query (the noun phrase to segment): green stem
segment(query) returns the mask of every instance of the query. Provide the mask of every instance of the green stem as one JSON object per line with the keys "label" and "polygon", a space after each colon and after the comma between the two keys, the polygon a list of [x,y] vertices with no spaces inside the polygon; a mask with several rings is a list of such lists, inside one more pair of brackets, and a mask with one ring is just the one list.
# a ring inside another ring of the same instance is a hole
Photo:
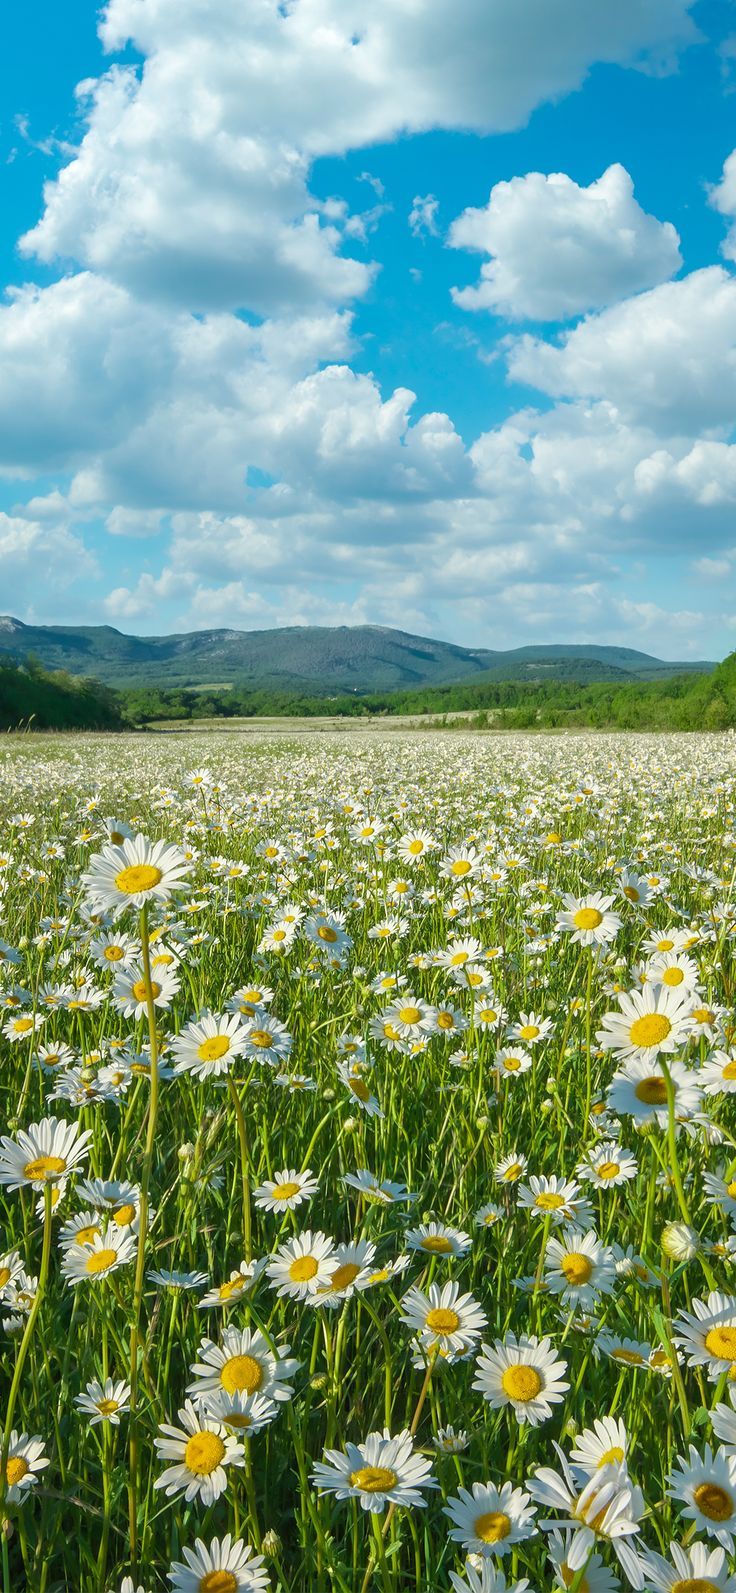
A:
{"label": "green stem", "polygon": [[249,1154],[246,1125],[241,1101],[235,1081],[228,1074],[227,1083],[234,1110],[239,1141],[242,1188],[244,1246],[245,1260],[250,1262],[252,1251],[251,1210],[249,1176]]}
{"label": "green stem", "polygon": [[35,1325],[46,1289],[50,1262],[52,1230],[52,1185],[47,1181],[44,1186],[44,1222],[42,1259],[38,1285],[19,1350],[8,1399],[0,1462],[0,1529],[2,1521],[7,1484],[7,1467],[14,1414],[23,1370],[33,1336]]}
{"label": "green stem", "polygon": [[130,1470],[128,1487],[130,1552],[131,1565],[134,1575],[137,1567],[138,1540],[137,1523],[139,1452],[138,1375],[141,1317],[145,1267],[145,1250],[148,1221],[148,1197],[155,1142],[159,1094],[158,1042],[151,973],[148,910],[145,904],[140,913],[140,929],[151,1059],[150,1064],[150,1092],[146,1140],[140,1190],[138,1246],[137,1250],[130,1343]]}

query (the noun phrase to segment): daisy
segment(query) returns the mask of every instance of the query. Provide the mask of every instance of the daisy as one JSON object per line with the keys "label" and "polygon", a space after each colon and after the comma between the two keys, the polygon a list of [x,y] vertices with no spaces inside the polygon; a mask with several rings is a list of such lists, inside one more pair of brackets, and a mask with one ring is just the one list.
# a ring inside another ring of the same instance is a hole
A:
{"label": "daisy", "polygon": [[572,1229],[561,1239],[549,1238],[544,1260],[545,1280],[550,1291],[563,1297],[567,1306],[589,1308],[595,1304],[597,1295],[614,1293],[616,1281],[616,1268],[612,1251],[600,1241],[591,1229],[585,1233]]}
{"label": "daisy", "polygon": [[309,1168],[300,1173],[294,1169],[285,1169],[275,1175],[275,1180],[266,1180],[252,1192],[255,1204],[265,1211],[277,1211],[294,1210],[297,1206],[311,1198],[319,1188],[318,1180],[314,1176]]}
{"label": "daisy", "polygon": [[379,1266],[365,1275],[361,1275],[356,1281],[356,1287],[362,1291],[386,1283],[392,1282],[394,1278],[399,1278],[404,1273],[411,1263],[411,1258],[407,1253],[403,1253]]}
{"label": "daisy", "polygon": [[504,1340],[495,1340],[493,1346],[483,1343],[482,1352],[477,1361],[473,1389],[481,1393],[493,1410],[510,1405],[519,1424],[537,1425],[552,1416],[552,1406],[561,1402],[570,1385],[565,1379],[567,1363],[558,1358],[549,1338],[539,1339],[535,1336],[517,1338],[510,1332]]}
{"label": "daisy", "polygon": [[474,1564],[470,1557],[466,1562],[463,1576],[450,1570],[450,1580],[454,1593],[527,1593],[529,1582],[527,1578],[508,1582],[503,1572],[487,1559],[479,1559],[476,1555]]}
{"label": "daisy", "polygon": [[651,1363],[652,1347],[644,1341],[636,1341],[629,1337],[620,1337],[602,1329],[597,1335],[594,1345],[594,1355],[604,1354],[621,1366],[632,1368],[647,1368]]}
{"label": "daisy", "polygon": [[543,1531],[565,1528],[574,1529],[566,1554],[566,1562],[573,1575],[584,1567],[597,1539],[609,1542],[634,1588],[643,1586],[638,1558],[628,1540],[639,1532],[639,1522],[644,1509],[644,1497],[629,1481],[618,1465],[603,1466],[581,1489],[559,1445],[554,1444],[561,1466],[561,1474],[547,1467],[538,1469],[528,1484],[529,1493],[538,1504],[555,1510],[560,1518],[540,1520],[539,1525]]}
{"label": "daisy", "polygon": [[573,1221],[586,1222],[592,1217],[589,1201],[581,1194],[577,1183],[554,1176],[531,1177],[528,1185],[520,1185],[518,1199],[520,1209],[530,1211],[535,1217],[549,1219],[555,1226]]}
{"label": "daisy", "polygon": [[0,1255],[0,1296],[10,1286],[12,1286],[23,1271],[23,1263],[20,1254],[16,1249]]}
{"label": "daisy", "polygon": [[[576,1574],[570,1566],[568,1556],[573,1547],[576,1535],[568,1529],[564,1533],[553,1529],[547,1540],[548,1557],[555,1573],[555,1585],[567,1589],[573,1582]],[[599,1554],[592,1553],[587,1561],[583,1579],[580,1586],[589,1593],[618,1593],[620,1586],[618,1580],[604,1564]]]}
{"label": "daisy", "polygon": [[333,1240],[320,1231],[312,1232],[308,1230],[279,1247],[274,1257],[268,1261],[267,1268],[272,1288],[277,1289],[278,1295],[302,1299],[315,1294],[329,1282],[335,1263],[335,1250]]}
{"label": "daisy", "polygon": [[532,1056],[525,1050],[519,1046],[499,1048],[495,1054],[493,1065],[495,1071],[512,1076],[520,1076],[530,1070],[532,1066]]}
{"label": "daisy", "polygon": [[515,1183],[525,1174],[528,1164],[527,1158],[512,1150],[497,1164],[494,1174],[495,1181],[499,1183]]}
{"label": "daisy", "polygon": [[428,1353],[438,1348],[462,1356],[477,1342],[487,1322],[485,1312],[469,1293],[461,1294],[459,1283],[452,1281],[440,1286],[432,1283],[427,1294],[415,1287],[410,1288],[401,1299],[401,1319],[418,1337]]}
{"label": "daisy", "polygon": [[231,1537],[229,1533],[221,1540],[214,1538],[207,1547],[202,1539],[196,1538],[194,1550],[183,1548],[184,1562],[173,1562],[168,1573],[172,1593],[239,1593],[261,1593],[270,1586],[269,1574],[264,1568],[263,1557],[254,1553],[251,1546]]}
{"label": "daisy", "polygon": [[131,1392],[130,1386],[122,1380],[117,1381],[107,1378],[104,1385],[95,1379],[87,1384],[85,1393],[77,1396],[74,1402],[79,1410],[90,1416],[90,1425],[93,1426],[106,1421],[112,1426],[119,1425],[121,1414],[127,1413]]}
{"label": "daisy", "polygon": [[557,927],[571,933],[572,942],[588,946],[608,944],[614,940],[621,926],[621,920],[618,914],[610,911],[614,898],[598,892],[579,898],[567,893],[563,897],[565,909],[557,914]]}
{"label": "daisy", "polygon": [[407,1429],[393,1437],[386,1427],[383,1432],[374,1431],[359,1445],[348,1443],[344,1452],[326,1449],[324,1461],[313,1466],[312,1481],[321,1493],[334,1493],[339,1500],[357,1498],[363,1510],[376,1514],[383,1512],[387,1503],[407,1507],[425,1507],[426,1503],[421,1490],[438,1486],[431,1474],[431,1461],[414,1451],[412,1437]]}
{"label": "daisy", "polygon": [[161,1459],[174,1461],[154,1482],[154,1488],[165,1490],[167,1497],[183,1492],[187,1503],[198,1496],[208,1508],[227,1488],[226,1468],[231,1465],[243,1466],[245,1457],[244,1448],[222,1424],[197,1411],[189,1400],[178,1412],[180,1429],[165,1423],[158,1428],[162,1437],[155,1438],[156,1452]]}
{"label": "daisy", "polygon": [[421,1251],[430,1255],[449,1255],[456,1257],[464,1255],[471,1246],[470,1236],[463,1232],[452,1228],[441,1222],[432,1221],[417,1228],[406,1230],[405,1241],[410,1250]]}
{"label": "daisy", "polygon": [[671,1563],[649,1549],[645,1549],[642,1560],[642,1567],[646,1580],[646,1586],[655,1589],[657,1593],[682,1593],[683,1589],[695,1590],[695,1593],[736,1593],[736,1576],[730,1574],[726,1562],[726,1554],[723,1547],[709,1549],[705,1544],[698,1542],[692,1543],[687,1550],[675,1542],[670,1542]]}
{"label": "daisy", "polygon": [[260,1393],[275,1401],[289,1400],[293,1395],[293,1387],[290,1380],[301,1363],[289,1357],[289,1345],[284,1345],[274,1351],[259,1330],[225,1328],[220,1346],[208,1338],[201,1340],[198,1352],[200,1359],[190,1368],[194,1381],[187,1386],[187,1393],[197,1398],[224,1390],[228,1395]]}
{"label": "daisy", "polygon": [[619,994],[620,1012],[610,1011],[603,1015],[603,1028],[597,1032],[598,1044],[605,1050],[611,1049],[622,1059],[635,1059],[653,1061],[659,1053],[670,1054],[687,1039],[692,1031],[690,1013],[693,1003],[689,994],[660,985],[655,988],[648,984],[642,989]]}
{"label": "daisy", "polygon": [[452,1425],[439,1428],[432,1441],[434,1449],[440,1454],[455,1454],[463,1452],[469,1447],[469,1437],[465,1430],[456,1431]]}
{"label": "daisy", "polygon": [[638,1166],[635,1156],[622,1148],[614,1139],[599,1144],[576,1169],[577,1176],[602,1188],[614,1187],[623,1184],[637,1176]]}
{"label": "daisy", "polygon": [[571,1460],[577,1463],[585,1475],[591,1476],[604,1465],[615,1464],[626,1467],[628,1439],[624,1422],[608,1416],[602,1419],[595,1419],[593,1429],[585,1429],[579,1436],[571,1453]]}
{"label": "daisy", "polygon": [[244,1432],[253,1437],[275,1419],[279,1412],[279,1407],[274,1398],[259,1393],[237,1392],[231,1394],[221,1387],[218,1391],[200,1394],[198,1401],[207,1414],[234,1432]]}
{"label": "daisy", "polygon": [[242,1055],[246,1048],[246,1032],[241,1023],[239,1015],[214,1015],[205,1011],[197,1021],[190,1022],[181,1033],[172,1040],[172,1050],[175,1060],[174,1071],[178,1074],[189,1071],[199,1078],[217,1077],[227,1074],[235,1058]]}
{"label": "daisy", "polygon": [[87,1154],[87,1142],[91,1136],[91,1129],[80,1131],[78,1125],[51,1117],[30,1125],[29,1130],[19,1130],[16,1141],[4,1135],[0,1141],[0,1184],[6,1185],[12,1190],[28,1185],[35,1189],[43,1189],[46,1184],[58,1182],[74,1169]]}
{"label": "daisy", "polygon": [[120,845],[106,845],[100,853],[94,854],[82,879],[89,900],[97,907],[119,913],[131,906],[140,908],[152,901],[165,902],[174,891],[185,891],[189,888],[185,877],[190,871],[190,865],[181,849],[162,840],[152,842],[139,833],[135,838],[125,838]]}
{"label": "daisy", "polygon": [[509,1038],[526,1046],[533,1046],[539,1044],[547,1038],[551,1032],[553,1027],[552,1020],[535,1013],[526,1013],[522,1012],[517,1022],[509,1028]]}
{"label": "daisy", "polygon": [[359,1169],[353,1174],[345,1174],[341,1182],[359,1191],[367,1201],[381,1205],[388,1205],[396,1203],[411,1203],[417,1199],[417,1195],[409,1192],[403,1183],[386,1180],[379,1181],[376,1176],[367,1169]]}
{"label": "daisy", "polygon": [[432,1031],[435,1023],[435,1010],[420,998],[413,995],[409,992],[403,991],[399,1000],[381,1015],[383,1020],[395,1029],[401,1040],[407,1040]]}
{"label": "daisy", "polygon": [[493,1554],[502,1555],[535,1533],[535,1508],[528,1493],[507,1481],[499,1488],[493,1483],[474,1482],[471,1492],[461,1486],[457,1496],[449,1497],[444,1512],[454,1524],[450,1534],[451,1539],[462,1544],[466,1551],[471,1551],[484,1557]]}
{"label": "daisy", "polygon": [[21,1503],[29,1490],[40,1480],[38,1474],[50,1464],[49,1459],[43,1454],[44,1442],[39,1436],[31,1437],[24,1433],[19,1435],[14,1429],[10,1435],[5,1474],[6,1487],[5,1502],[11,1504]]}
{"label": "daisy", "polygon": [[736,1093],[736,1054],[723,1050],[717,1050],[708,1057],[699,1070],[698,1081],[706,1095],[711,1096]]}
{"label": "daisy", "polygon": [[338,1064],[338,1075],[341,1081],[347,1088],[360,1107],[367,1115],[382,1118],[383,1114],[378,1099],[372,1092],[360,1071],[356,1071],[355,1064],[346,1059]]}
{"label": "daisy", "polygon": [[356,1288],[360,1288],[369,1275],[371,1266],[375,1256],[376,1245],[367,1240],[362,1239],[346,1244],[339,1244],[336,1248],[329,1280],[325,1286],[321,1286],[308,1302],[314,1305],[325,1305],[331,1308],[336,1306],[342,1301],[351,1297]]}
{"label": "daisy", "polygon": [[466,847],[458,845],[450,847],[440,864],[439,871],[440,876],[455,884],[467,882],[480,866],[479,854],[473,844]]}
{"label": "daisy", "polygon": [[88,1243],[72,1243],[64,1253],[61,1269],[62,1275],[72,1287],[83,1281],[94,1282],[106,1277],[119,1267],[133,1261],[136,1255],[137,1243],[131,1233],[111,1224],[103,1232],[93,1235]]}
{"label": "daisy", "polygon": [[734,1550],[734,1533],[736,1529],[736,1456],[731,1455],[721,1446],[714,1454],[707,1444],[702,1457],[691,1444],[688,1449],[688,1459],[678,1456],[678,1466],[673,1470],[667,1491],[670,1497],[684,1504],[683,1515],[694,1523],[694,1530],[715,1538],[731,1554]]}
{"label": "daisy", "polygon": [[12,1044],[32,1039],[45,1021],[46,1013],[23,1011],[12,1017],[4,1024],[2,1032],[6,1039]]}
{"label": "daisy", "polygon": [[646,978],[655,988],[659,986],[692,994],[699,988],[700,972],[695,961],[683,952],[668,951],[654,956],[648,964],[646,970]]}
{"label": "daisy", "polygon": [[[142,964],[131,964],[115,975],[112,993],[113,1004],[125,1017],[132,1017],[136,1022],[146,1015],[148,1000],[148,985]],[[151,977],[150,992],[154,1007],[161,1009],[167,1008],[180,987],[180,982],[174,973],[159,971],[156,977]]]}
{"label": "daisy", "polygon": [[502,1218],[504,1214],[501,1207],[493,1202],[488,1202],[478,1209],[474,1216],[474,1221],[477,1226],[486,1227],[491,1227],[496,1225]]}
{"label": "daisy", "polygon": [[212,1307],[227,1307],[239,1301],[255,1284],[266,1268],[268,1258],[261,1258],[241,1263],[239,1268],[232,1271],[228,1280],[208,1291],[198,1302],[198,1309],[206,1309]]}
{"label": "daisy", "polygon": [[162,1288],[174,1292],[182,1292],[201,1289],[207,1282],[207,1274],[199,1271],[185,1271],[161,1269],[150,1271],[146,1274],[148,1280]]}
{"label": "daisy", "polygon": [[261,1016],[248,1022],[245,1027],[243,1051],[248,1060],[256,1060],[263,1064],[277,1066],[290,1055],[292,1043],[292,1037],[285,1025],[269,1014]]}
{"label": "daisy", "polygon": [[137,961],[140,956],[140,945],[129,935],[107,933],[90,942],[89,951],[92,959],[99,968],[103,969]]}
{"label": "daisy", "polygon": [[[631,1057],[622,1069],[614,1075],[608,1090],[608,1105],[618,1115],[631,1116],[636,1123],[656,1122],[659,1127],[666,1128],[668,1120],[668,1100],[667,1083],[661,1068],[654,1059],[648,1060],[643,1057]],[[675,1114],[677,1119],[684,1118],[696,1111],[700,1101],[699,1075],[687,1069],[680,1061],[672,1060],[667,1064],[674,1092]]]}
{"label": "daisy", "polygon": [[732,1376],[736,1365],[736,1297],[713,1291],[708,1296],[707,1302],[695,1297],[692,1302],[692,1312],[681,1311],[673,1325],[673,1339],[676,1345],[684,1349],[690,1366],[706,1366],[709,1380],[715,1381],[725,1372]]}
{"label": "daisy", "polygon": [[437,843],[428,831],[421,829],[415,829],[402,835],[396,844],[397,855],[405,862],[411,865],[417,865],[432,850],[436,847]]}

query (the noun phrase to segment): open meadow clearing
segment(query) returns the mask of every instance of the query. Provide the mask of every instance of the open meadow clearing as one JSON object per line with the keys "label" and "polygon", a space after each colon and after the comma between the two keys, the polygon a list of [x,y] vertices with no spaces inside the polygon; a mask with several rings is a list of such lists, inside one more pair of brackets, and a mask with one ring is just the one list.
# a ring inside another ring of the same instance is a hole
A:
{"label": "open meadow clearing", "polygon": [[652,1587],[662,1593],[734,1593],[736,1520],[736,736],[485,736],[367,734],[5,738],[0,801],[0,1205],[2,1593],[85,1588],[92,1593],[367,1593],[510,1593]]}

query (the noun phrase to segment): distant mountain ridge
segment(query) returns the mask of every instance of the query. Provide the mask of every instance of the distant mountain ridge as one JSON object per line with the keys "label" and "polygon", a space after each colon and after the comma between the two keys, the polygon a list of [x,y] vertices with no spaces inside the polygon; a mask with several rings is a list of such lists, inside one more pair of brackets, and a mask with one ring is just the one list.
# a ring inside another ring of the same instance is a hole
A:
{"label": "distant mountain ridge", "polygon": [[34,626],[8,616],[0,616],[0,653],[19,661],[32,654],[47,668],[93,677],[115,687],[154,685],[167,689],[191,686],[237,686],[245,688],[279,688],[318,693],[371,692],[451,684],[469,680],[621,680],[665,678],[682,672],[710,672],[716,665],[708,661],[682,663],[663,660],[631,648],[585,644],[546,644],[503,651],[461,646],[381,626],[293,627],[252,631],[217,629],[155,637],[129,636],[110,626]]}

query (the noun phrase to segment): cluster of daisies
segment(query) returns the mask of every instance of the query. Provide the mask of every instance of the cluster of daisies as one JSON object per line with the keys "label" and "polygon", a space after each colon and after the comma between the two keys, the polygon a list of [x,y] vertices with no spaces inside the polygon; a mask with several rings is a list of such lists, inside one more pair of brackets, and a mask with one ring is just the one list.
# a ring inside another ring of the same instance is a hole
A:
{"label": "cluster of daisies", "polygon": [[[704,742],[687,757],[675,742],[585,744],[586,769],[564,743],[516,743],[514,764],[481,742],[417,741],[404,747],[332,747],[326,769],[310,750],[265,752],[244,777],[242,755],[213,742],[218,769],[181,770],[181,751],[162,749],[173,783],[139,762],[107,786],[97,751],[72,776],[61,759],[27,776],[9,771],[14,803],[0,829],[0,1047],[11,1086],[0,1164],[8,1237],[0,1257],[0,1311],[10,1372],[31,1347],[35,1410],[49,1369],[34,1353],[51,1301],[106,1346],[79,1364],[69,1345],[48,1431],[22,1430],[27,1369],[3,1432],[0,1486],[10,1524],[27,1501],[65,1494],[59,1420],[93,1432],[102,1471],[124,1464],[127,1428],[143,1432],[153,1525],[173,1515],[177,1557],[123,1582],[121,1593],[152,1593],[164,1574],[179,1593],[303,1587],[289,1509],[273,1520],[265,1470],[303,1434],[292,1486],[310,1494],[301,1516],[327,1533],[322,1551],[367,1512],[355,1593],[396,1564],[394,1513],[430,1507],[434,1545],[426,1585],[462,1593],[612,1592],[623,1584],[670,1593],[736,1593],[736,1394],[736,1292],[727,1292],[736,1250],[736,1144],[729,1115],[736,1083],[733,989],[736,755],[726,742]],[[659,1488],[642,1466],[641,1398],[677,1440]],[[366,1353],[377,1396],[340,1399],[340,1378]],[[151,1189],[141,1168],[151,1084],[161,1093]],[[141,1292],[147,1331],[133,1368],[128,1355],[130,1300]],[[575,1419],[590,1384],[610,1411],[586,1427]],[[680,1541],[666,1542],[656,1518],[666,1507]],[[628,1474],[634,1452],[645,1491]]]}

